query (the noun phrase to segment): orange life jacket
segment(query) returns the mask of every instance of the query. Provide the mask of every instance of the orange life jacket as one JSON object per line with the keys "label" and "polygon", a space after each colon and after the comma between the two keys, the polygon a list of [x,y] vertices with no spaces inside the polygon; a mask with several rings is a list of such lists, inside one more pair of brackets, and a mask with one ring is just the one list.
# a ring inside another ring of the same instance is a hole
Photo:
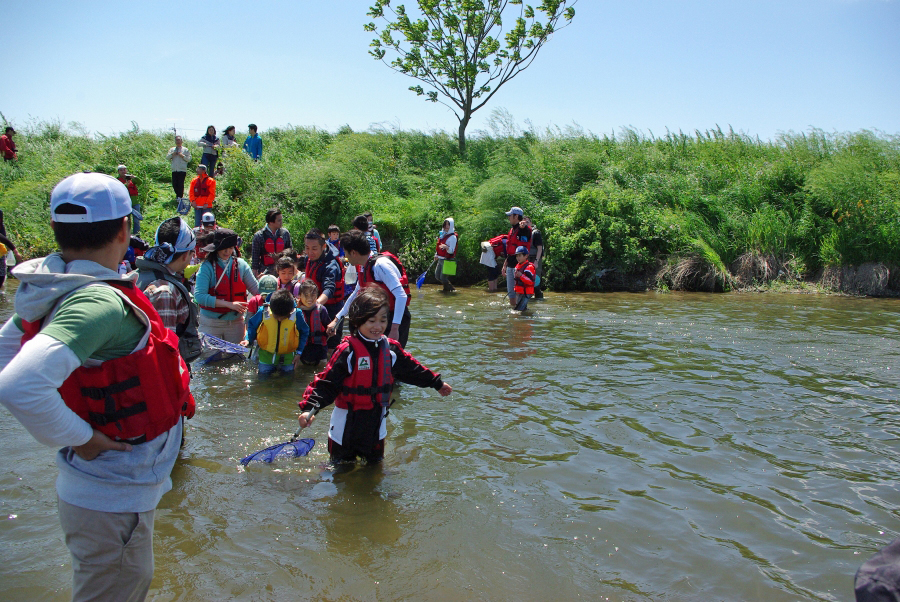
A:
{"label": "orange life jacket", "polygon": [[[113,439],[136,444],[151,440],[172,428],[183,416],[192,417],[195,410],[195,403],[189,389],[190,373],[178,350],[178,336],[172,331],[166,328],[154,307],[137,287],[128,282],[108,281],[109,285],[114,287],[134,310],[145,315],[149,323],[149,333],[146,346],[128,355],[105,361],[94,367],[81,366],[72,372],[59,389],[59,393],[67,406],[94,428]],[[42,319],[34,322],[22,321],[23,343],[39,333],[42,323]]]}
{"label": "orange life jacket", "polygon": [[525,262],[517,264],[515,269],[522,272],[522,276],[515,277],[514,292],[518,294],[534,295],[534,290],[535,274],[536,272],[534,264],[527,260]]}

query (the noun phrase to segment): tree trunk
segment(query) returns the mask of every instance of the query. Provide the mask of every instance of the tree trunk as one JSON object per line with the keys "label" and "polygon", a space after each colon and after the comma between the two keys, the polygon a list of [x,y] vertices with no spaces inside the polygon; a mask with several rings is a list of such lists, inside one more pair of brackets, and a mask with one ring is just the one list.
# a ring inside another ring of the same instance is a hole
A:
{"label": "tree trunk", "polygon": [[466,153],[466,146],[465,131],[470,119],[470,115],[466,115],[462,120],[461,118],[459,123],[458,138],[458,142],[459,146],[460,156],[464,158]]}

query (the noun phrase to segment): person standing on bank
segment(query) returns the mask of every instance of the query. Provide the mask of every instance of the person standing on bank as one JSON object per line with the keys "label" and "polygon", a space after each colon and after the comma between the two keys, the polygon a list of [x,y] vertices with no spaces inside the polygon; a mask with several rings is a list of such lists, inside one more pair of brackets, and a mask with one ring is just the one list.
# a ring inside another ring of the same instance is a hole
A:
{"label": "person standing on bank", "polygon": [[211,174],[214,170],[218,157],[218,148],[220,145],[220,140],[216,134],[216,127],[209,125],[206,134],[199,139],[198,143],[202,150],[200,164],[207,166],[207,173]]}
{"label": "person standing on bank", "polygon": [[195,228],[201,226],[203,214],[213,211],[212,210],[216,194],[216,180],[208,176],[206,165],[200,164],[197,168],[197,175],[191,182],[189,190],[189,196],[190,206],[194,208]]}
{"label": "person standing on bank", "polygon": [[445,261],[455,261],[458,247],[458,235],[455,230],[454,218],[450,217],[444,220],[441,232],[438,237],[435,258],[437,262],[435,273],[436,278],[443,283],[443,292],[451,292],[456,290],[450,282],[448,277],[444,272],[444,267]]}
{"label": "person standing on bank", "polygon": [[350,263],[357,268],[358,282],[356,289],[346,300],[344,308],[337,314],[328,327],[328,334],[332,335],[340,319],[347,315],[350,304],[360,291],[368,285],[378,286],[388,292],[390,327],[387,336],[400,342],[401,346],[405,347],[408,340],[411,317],[408,307],[410,300],[408,278],[400,260],[387,251],[377,255],[371,252],[365,232],[354,229],[341,236],[341,243],[345,250],[345,256]]}
{"label": "person standing on bank", "polygon": [[12,126],[6,126],[4,135],[0,137],[0,153],[2,153],[4,161],[10,161],[17,160],[17,149],[13,137],[15,131]]}
{"label": "person standing on bank", "polygon": [[[54,188],[50,198],[51,224],[60,252],[22,263],[13,272],[21,282],[16,294],[16,313],[0,329],[0,401],[38,441],[49,446],[63,446],[56,455],[59,520],[73,561],[73,600],[144,600],[154,572],[153,539],[155,509],[163,494],[172,488],[170,475],[180,450],[183,416],[192,417],[195,405],[189,390],[190,375],[177,350],[177,337],[163,326],[158,314],[134,284],[134,275],[120,276],[116,269],[130,242],[128,217],[133,210],[126,186],[104,174],[80,173],[67,177]],[[144,406],[140,412],[125,411]]]}
{"label": "person standing on bank", "polygon": [[251,265],[254,275],[258,278],[265,274],[275,275],[275,263],[280,253],[287,248],[292,248],[292,243],[289,231],[282,227],[283,221],[282,211],[273,208],[267,211],[265,218],[266,226],[253,235],[251,250]]}
{"label": "person standing on bank", "polygon": [[123,163],[117,166],[117,179],[125,185],[129,193],[134,213],[133,218],[133,226],[132,235],[138,235],[142,218],[140,214],[140,206],[137,202],[137,198],[139,193],[136,185],[133,180],[134,176],[127,172],[127,168]]}
{"label": "person standing on bank", "polygon": [[507,236],[506,258],[503,265],[505,270],[507,285],[507,294],[511,308],[515,308],[517,301],[517,296],[515,292],[516,252],[519,247],[523,246],[530,251],[532,236],[531,230],[525,223],[523,210],[518,207],[512,207],[510,211],[506,212],[511,228]]}
{"label": "person standing on bank", "polygon": [[184,194],[184,187],[188,165],[191,159],[191,154],[189,150],[183,146],[183,138],[179,135],[175,135],[175,146],[168,151],[166,158],[170,162],[172,174],[172,186],[175,194],[179,209],[179,213],[182,213],[181,208],[184,204],[183,200]]}
{"label": "person standing on bank", "polygon": [[243,150],[255,161],[260,161],[263,148],[263,144],[261,138],[258,134],[256,124],[251,123],[248,127],[249,133],[243,144]]}
{"label": "person standing on bank", "polygon": [[[313,281],[317,286],[320,293],[316,302],[327,310],[330,320],[333,322],[344,306],[345,296],[344,292],[345,276],[343,263],[334,256],[323,235],[319,229],[313,228],[304,237],[306,260],[300,267],[305,274],[305,278]],[[343,327],[328,332],[329,336],[327,343],[328,348],[332,350],[336,348],[341,339]]]}
{"label": "person standing on bank", "polygon": [[213,233],[213,242],[207,245],[203,250],[207,252],[207,257],[201,265],[196,278],[195,299],[200,308],[200,331],[237,344],[244,338],[245,326],[244,315],[247,309],[249,298],[259,292],[258,283],[249,266],[243,259],[234,256],[235,248],[238,244],[238,236],[233,230],[220,228]]}

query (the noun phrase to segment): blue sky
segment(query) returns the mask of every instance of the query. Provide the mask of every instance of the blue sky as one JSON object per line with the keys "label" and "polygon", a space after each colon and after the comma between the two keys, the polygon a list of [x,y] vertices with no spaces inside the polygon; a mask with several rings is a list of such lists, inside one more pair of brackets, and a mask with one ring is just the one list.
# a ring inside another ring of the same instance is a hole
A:
{"label": "blue sky", "polygon": [[[191,137],[199,137],[206,125],[246,127],[252,121],[262,130],[292,124],[335,130],[346,123],[358,131],[382,125],[404,129],[456,131],[457,122],[447,108],[427,102],[406,89],[416,82],[391,70],[367,55],[372,35],[362,29],[371,0],[219,1],[17,2],[3,1],[5,56],[0,68],[0,111],[17,127],[34,120],[79,121],[88,131],[109,134],[129,129],[133,120],[143,129],[163,129],[174,125]],[[522,127],[528,121],[536,128],[578,126],[597,134],[619,132],[625,125],[656,134],[722,127],[770,140],[782,132],[820,128],[828,132],[871,129],[900,134],[900,0],[579,0],[572,25],[556,34],[529,69],[501,89],[488,106],[474,115],[468,134],[487,129],[492,108],[504,108]]]}

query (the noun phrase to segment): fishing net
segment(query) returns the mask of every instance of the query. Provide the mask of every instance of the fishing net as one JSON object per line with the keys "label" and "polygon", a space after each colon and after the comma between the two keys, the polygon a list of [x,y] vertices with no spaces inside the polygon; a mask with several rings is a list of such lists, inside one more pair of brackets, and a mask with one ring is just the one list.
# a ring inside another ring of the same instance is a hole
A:
{"label": "fishing net", "polygon": [[252,462],[258,462],[271,463],[277,458],[282,458],[306,456],[313,447],[316,442],[312,439],[304,439],[294,440],[293,437],[290,441],[270,446],[247,456],[241,459],[240,463],[245,466]]}

